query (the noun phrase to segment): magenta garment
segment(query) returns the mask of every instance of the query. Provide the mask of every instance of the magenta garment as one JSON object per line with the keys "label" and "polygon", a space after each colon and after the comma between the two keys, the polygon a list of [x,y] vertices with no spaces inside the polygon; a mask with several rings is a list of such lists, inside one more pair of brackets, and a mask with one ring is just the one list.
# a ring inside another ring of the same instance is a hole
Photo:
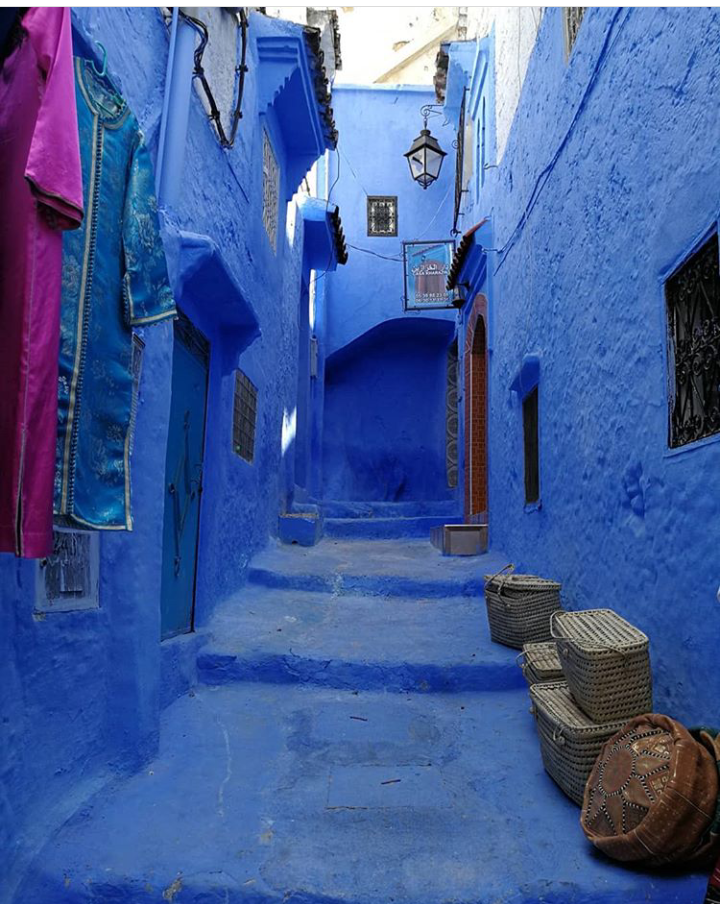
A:
{"label": "magenta garment", "polygon": [[76,228],[81,224],[83,200],[69,8],[32,8],[25,15],[22,23],[27,34],[0,69],[0,196],[4,210],[0,219],[0,485],[0,551],[27,557],[42,557],[51,554],[57,398],[62,250],[62,230]]}

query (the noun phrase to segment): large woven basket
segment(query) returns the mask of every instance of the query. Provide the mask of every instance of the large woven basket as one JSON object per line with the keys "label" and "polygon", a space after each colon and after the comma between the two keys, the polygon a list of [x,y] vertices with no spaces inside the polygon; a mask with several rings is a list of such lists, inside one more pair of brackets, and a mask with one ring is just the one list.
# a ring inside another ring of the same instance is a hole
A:
{"label": "large woven basket", "polygon": [[562,680],[563,676],[562,668],[558,655],[555,641],[538,643],[529,643],[525,644],[519,658],[524,677],[529,686],[539,683]]}
{"label": "large woven basket", "polygon": [[573,612],[563,612],[552,616],[552,632],[557,641],[559,657],[571,692],[582,710],[597,723],[624,720],[652,711],[652,689],[648,637],[609,608]]}
{"label": "large woven basket", "polygon": [[579,709],[573,699],[566,682],[552,682],[532,685],[530,691],[540,742],[542,758],[546,771],[566,794],[578,805],[582,806],[585,787],[603,745],[624,725],[621,721],[597,725]]}
{"label": "large woven basket", "polygon": [[500,573],[493,576],[485,576],[485,597],[491,637],[493,641],[519,649],[528,642],[546,642],[551,640],[550,621],[552,613],[561,608],[560,594],[561,584],[533,575]]}
{"label": "large woven basket", "polygon": [[663,715],[646,714],[633,719],[605,744],[587,783],[581,819],[582,829],[595,846],[615,859],[653,866],[696,859],[714,854],[716,846],[708,840],[708,831],[715,817],[718,791],[718,774],[715,760],[707,748],[693,738],[681,724]]}

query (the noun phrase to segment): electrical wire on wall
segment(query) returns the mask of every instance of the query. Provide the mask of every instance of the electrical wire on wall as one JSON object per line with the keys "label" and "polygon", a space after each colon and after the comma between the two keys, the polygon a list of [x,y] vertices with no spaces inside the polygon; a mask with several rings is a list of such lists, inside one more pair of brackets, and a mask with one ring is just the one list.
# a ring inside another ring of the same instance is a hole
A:
{"label": "electrical wire on wall", "polygon": [[209,84],[202,64],[203,56],[209,40],[209,31],[205,22],[180,10],[180,15],[200,36],[200,43],[194,53],[194,66],[193,79],[199,80],[210,110],[208,115],[215,128],[221,148],[229,149],[233,147],[242,113],[241,109],[244,90],[245,76],[248,70],[246,62],[248,18],[244,8],[240,8],[235,14],[239,33],[241,38],[241,51],[240,61],[235,68],[237,82],[235,103],[232,111],[229,137],[225,132],[220,112]]}

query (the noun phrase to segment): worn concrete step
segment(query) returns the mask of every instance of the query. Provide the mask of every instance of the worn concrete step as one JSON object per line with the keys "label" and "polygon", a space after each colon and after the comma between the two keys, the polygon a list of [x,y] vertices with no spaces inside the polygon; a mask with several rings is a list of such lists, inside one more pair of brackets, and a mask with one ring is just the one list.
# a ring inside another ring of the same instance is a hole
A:
{"label": "worn concrete step", "polygon": [[628,869],[596,854],[581,833],[577,809],[545,775],[525,691],[451,695],[388,694],[260,684],[243,684],[220,688],[200,687],[165,710],[159,756],[139,773],[96,794],[41,848],[16,900],[36,904],[370,904],[539,904],[688,904],[702,900],[707,879],[703,874]]}
{"label": "worn concrete step", "polygon": [[248,588],[225,603],[208,626],[211,637],[198,657],[198,677],[207,684],[224,684],[241,681],[312,685],[357,690],[452,692],[505,689],[524,686],[524,680],[516,662],[516,652],[490,642],[484,603],[481,597],[380,599],[376,597]]}
{"label": "worn concrete step", "polygon": [[480,594],[483,586],[483,574],[499,571],[508,561],[500,554],[493,552],[478,557],[446,558],[426,540],[351,540],[326,538],[314,547],[286,546],[273,542],[253,559],[247,572],[249,585],[333,593],[358,593],[366,595],[432,597],[471,596]]}
{"label": "worn concrete step", "polygon": [[321,504],[326,518],[367,518],[408,517],[436,516],[446,518],[458,517],[459,511],[459,506],[457,502],[452,500],[428,500],[397,502],[382,501],[372,502],[348,501],[325,501]]}
{"label": "worn concrete step", "polygon": [[462,519],[457,517],[427,515],[413,517],[325,518],[324,533],[326,537],[350,539],[358,538],[365,539],[388,539],[421,538],[429,539],[433,529],[449,523],[462,523]]}

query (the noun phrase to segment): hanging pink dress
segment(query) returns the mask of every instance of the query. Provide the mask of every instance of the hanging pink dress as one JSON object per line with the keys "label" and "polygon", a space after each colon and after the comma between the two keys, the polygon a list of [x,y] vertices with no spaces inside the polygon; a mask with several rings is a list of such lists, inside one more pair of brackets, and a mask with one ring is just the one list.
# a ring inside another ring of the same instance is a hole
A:
{"label": "hanging pink dress", "polygon": [[0,71],[0,196],[3,208],[0,228],[0,551],[27,557],[43,557],[51,553],[57,399],[62,251],[62,230],[76,228],[81,224],[83,199],[69,8],[31,8],[21,22],[26,33],[20,45],[7,57]]}

